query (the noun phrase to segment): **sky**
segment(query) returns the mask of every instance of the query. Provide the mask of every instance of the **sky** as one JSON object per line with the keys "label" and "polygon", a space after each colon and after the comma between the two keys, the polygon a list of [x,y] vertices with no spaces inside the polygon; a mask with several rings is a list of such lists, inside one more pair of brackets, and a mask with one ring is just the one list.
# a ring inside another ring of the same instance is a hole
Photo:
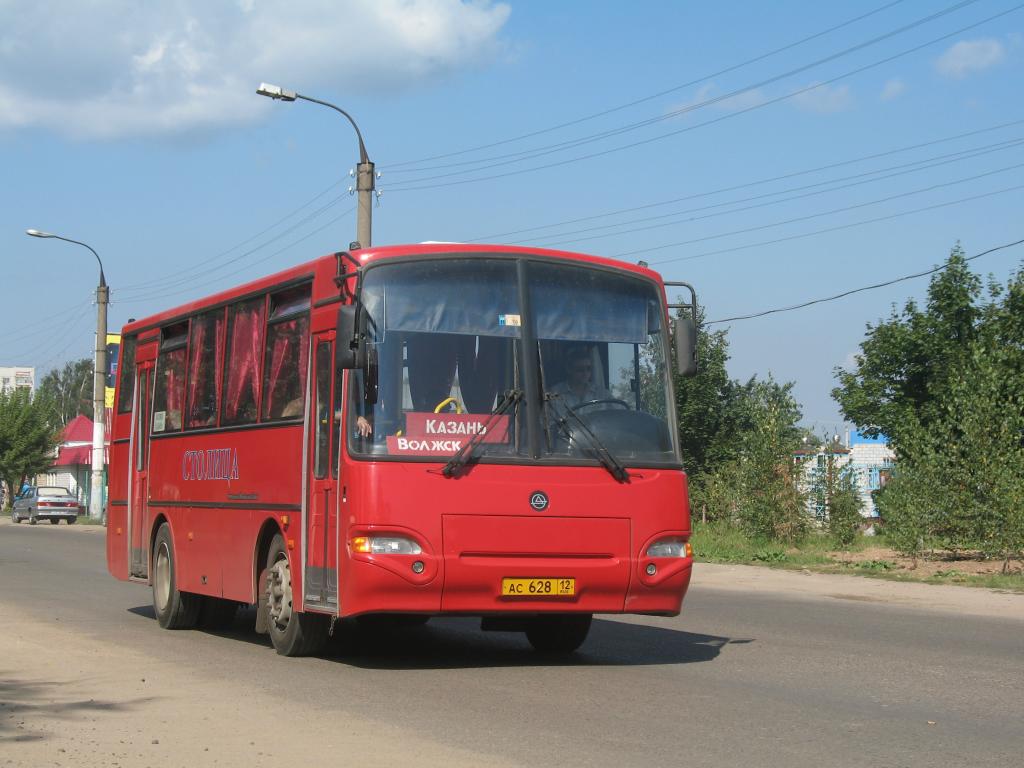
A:
{"label": "sky", "polygon": [[[1014,0],[869,0],[839,4],[808,0],[692,2],[381,0],[179,0],[172,2],[0,0],[0,365],[33,365],[40,377],[65,361],[92,356],[98,270],[92,253],[74,244],[26,237],[31,227],[87,243],[100,254],[111,293],[109,328],[345,247],[355,238],[355,199],[348,192],[359,149],[352,126],[335,111],[307,102],[280,103],[255,94],[265,81],[337,105],[355,118],[380,176],[372,226],[375,246],[434,240],[538,245],[648,263],[666,279],[692,282],[709,322],[785,307],[925,270],[942,263],[958,242],[969,256],[1024,237],[1024,6]],[[731,376],[792,382],[806,425],[822,435],[845,429],[831,394],[837,366],[851,367],[867,328],[928,289],[925,277],[797,310],[710,325],[728,329]],[[1005,283],[1024,263],[1024,245],[981,256],[973,269]]]}

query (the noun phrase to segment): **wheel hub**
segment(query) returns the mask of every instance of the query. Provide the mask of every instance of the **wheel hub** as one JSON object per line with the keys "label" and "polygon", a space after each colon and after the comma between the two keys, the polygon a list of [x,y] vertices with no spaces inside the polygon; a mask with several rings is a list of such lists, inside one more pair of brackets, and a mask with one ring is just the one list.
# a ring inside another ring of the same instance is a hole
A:
{"label": "wheel hub", "polygon": [[269,617],[279,630],[286,629],[292,614],[292,591],[289,566],[287,560],[283,558],[275,562],[268,572],[267,585],[267,601]]}
{"label": "wheel hub", "polygon": [[159,611],[163,611],[166,607],[170,598],[170,563],[166,544],[161,544],[157,551],[156,555],[154,581],[156,606]]}

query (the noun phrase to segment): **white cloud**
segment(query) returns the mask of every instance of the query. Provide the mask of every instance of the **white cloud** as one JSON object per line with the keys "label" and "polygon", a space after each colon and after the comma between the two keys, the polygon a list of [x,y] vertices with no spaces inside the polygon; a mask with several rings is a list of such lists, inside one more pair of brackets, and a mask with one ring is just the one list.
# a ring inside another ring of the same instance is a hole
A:
{"label": "white cloud", "polygon": [[881,101],[890,101],[895,99],[904,93],[906,89],[906,85],[901,79],[891,79],[886,82],[880,95]]}
{"label": "white cloud", "polygon": [[851,108],[853,103],[852,95],[848,86],[844,85],[833,87],[826,85],[819,85],[792,98],[799,109],[825,114],[845,111]]}
{"label": "white cloud", "polygon": [[269,101],[254,95],[255,86],[265,80],[310,93],[385,93],[407,89],[457,70],[486,63],[504,50],[499,35],[511,11],[505,3],[481,0],[238,0],[233,4],[188,0],[171,3],[136,3],[129,0],[98,0],[86,6],[47,0],[30,3],[0,3],[0,128],[42,127],[85,138],[175,134],[250,120],[270,108]]}
{"label": "white cloud", "polygon": [[960,41],[954,44],[937,59],[935,65],[938,72],[944,75],[959,79],[963,78],[972,73],[982,71],[1000,62],[1005,57],[1005,48],[999,40],[993,39],[983,39],[971,41]]}

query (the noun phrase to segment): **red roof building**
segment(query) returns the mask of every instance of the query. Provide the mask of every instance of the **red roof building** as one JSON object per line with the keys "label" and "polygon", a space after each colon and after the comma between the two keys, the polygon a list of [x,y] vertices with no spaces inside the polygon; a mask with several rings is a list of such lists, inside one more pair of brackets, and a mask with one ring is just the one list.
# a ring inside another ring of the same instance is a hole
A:
{"label": "red roof building", "polygon": [[[57,448],[56,455],[50,469],[42,476],[37,479],[37,483],[64,487],[77,496],[82,504],[87,506],[90,489],[90,476],[92,459],[93,421],[84,415],[78,415],[67,424],[62,432],[61,441]],[[106,436],[104,455],[104,466],[108,463],[109,449],[109,431]]]}

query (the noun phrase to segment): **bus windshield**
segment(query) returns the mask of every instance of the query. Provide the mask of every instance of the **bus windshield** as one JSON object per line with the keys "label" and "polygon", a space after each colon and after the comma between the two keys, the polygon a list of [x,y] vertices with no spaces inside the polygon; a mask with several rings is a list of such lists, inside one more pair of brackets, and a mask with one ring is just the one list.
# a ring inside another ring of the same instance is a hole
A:
{"label": "bus windshield", "polygon": [[[409,261],[371,267],[364,276],[361,298],[366,314],[369,366],[350,377],[349,447],[354,454],[448,459],[472,438],[474,455],[490,461],[509,459],[563,463],[596,462],[603,448],[624,464],[679,463],[671,420],[670,387],[660,293],[653,282],[620,272],[564,262],[477,257]],[[512,393],[517,393],[513,406],[494,416],[493,411]]]}

